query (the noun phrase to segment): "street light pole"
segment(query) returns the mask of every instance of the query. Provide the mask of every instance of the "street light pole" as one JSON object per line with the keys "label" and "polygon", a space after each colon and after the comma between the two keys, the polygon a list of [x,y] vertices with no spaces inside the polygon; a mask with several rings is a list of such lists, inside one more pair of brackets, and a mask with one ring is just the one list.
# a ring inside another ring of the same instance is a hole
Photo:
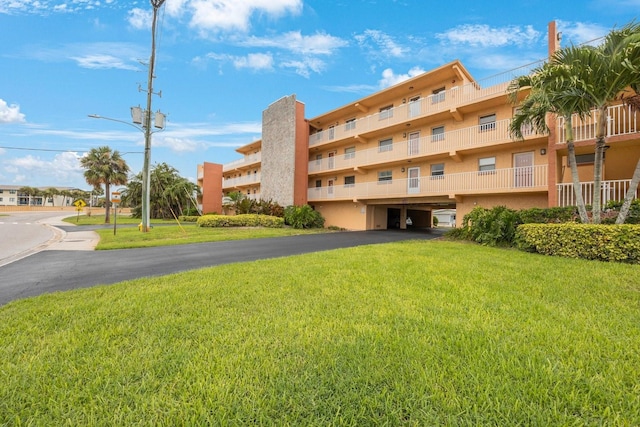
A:
{"label": "street light pole", "polygon": [[166,0],[150,0],[153,9],[151,54],[150,58],[148,74],[147,103],[145,114],[145,143],[143,169],[142,210],[142,225],[141,229],[144,233],[149,231],[150,215],[150,168],[151,146],[151,107],[153,91],[153,84],[155,60],[157,14],[158,10]]}

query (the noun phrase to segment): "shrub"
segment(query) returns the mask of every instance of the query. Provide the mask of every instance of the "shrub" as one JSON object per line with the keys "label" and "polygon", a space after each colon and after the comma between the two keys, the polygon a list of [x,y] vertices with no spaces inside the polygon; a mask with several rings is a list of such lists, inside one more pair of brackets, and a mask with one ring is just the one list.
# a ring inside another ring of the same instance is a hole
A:
{"label": "shrub", "polygon": [[470,213],[464,216],[462,227],[451,231],[448,235],[455,238],[471,240],[484,245],[495,246],[503,246],[512,245],[514,238],[516,229],[520,222],[519,216],[516,211],[509,209],[504,206],[497,206],[491,209],[479,207],[474,208]]}
{"label": "shrub", "polygon": [[182,222],[197,222],[198,218],[200,218],[200,216],[192,216],[182,215],[177,219]]}
{"label": "shrub", "polygon": [[437,217],[435,216],[433,216],[433,226],[436,227],[438,226],[439,221]]}
{"label": "shrub", "polygon": [[197,208],[193,207],[187,209],[184,209],[182,215],[185,216],[199,216],[200,214]]}
{"label": "shrub", "polygon": [[525,224],[518,227],[515,242],[519,249],[542,254],[594,260],[640,263],[640,225],[603,225],[566,223],[568,224]]}
{"label": "shrub", "polygon": [[283,218],[265,215],[249,214],[241,214],[233,216],[219,215],[204,215],[198,218],[197,221],[198,226],[203,227],[256,227],[279,228],[284,227],[284,222]]}
{"label": "shrub", "polygon": [[[608,223],[612,224],[616,221],[618,213],[624,201],[609,201],[605,208],[612,215],[603,215],[602,223]],[[640,199],[635,199],[631,204],[627,217],[625,220],[625,224],[640,224]]]}
{"label": "shrub", "polygon": [[567,207],[537,208],[532,208],[518,211],[520,222],[524,224],[531,223],[559,223],[574,222],[579,220],[579,218],[576,207],[571,206]]}
{"label": "shrub", "polygon": [[308,205],[301,206],[288,206],[284,211],[284,217],[285,223],[297,229],[312,228],[323,228],[325,220],[320,213],[314,210]]}

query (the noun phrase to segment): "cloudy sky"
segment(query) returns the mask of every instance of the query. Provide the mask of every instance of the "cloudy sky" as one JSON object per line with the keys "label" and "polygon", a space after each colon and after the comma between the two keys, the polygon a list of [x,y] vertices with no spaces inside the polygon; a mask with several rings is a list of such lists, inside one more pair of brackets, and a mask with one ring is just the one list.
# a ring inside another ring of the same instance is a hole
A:
{"label": "cloudy sky", "polygon": [[[260,137],[262,111],[275,100],[294,93],[306,105],[306,117],[315,116],[458,58],[478,81],[538,60],[547,54],[547,22],[557,20],[565,46],[598,39],[611,29],[639,18],[640,0],[594,0],[550,2],[546,0],[491,1],[377,0],[167,0],[158,13],[156,76],[152,108],[167,114],[166,130],[153,134],[152,163],[165,162],[178,169],[183,177],[195,179],[197,164],[204,162],[226,163],[241,157],[233,150]],[[144,135],[130,124],[130,106],[145,106],[151,39],[152,6],[148,0],[0,0],[0,163],[0,185],[61,186],[88,188],[77,159],[93,147],[107,145],[123,153],[134,174],[141,170]],[[89,118],[92,113],[126,123]]]}

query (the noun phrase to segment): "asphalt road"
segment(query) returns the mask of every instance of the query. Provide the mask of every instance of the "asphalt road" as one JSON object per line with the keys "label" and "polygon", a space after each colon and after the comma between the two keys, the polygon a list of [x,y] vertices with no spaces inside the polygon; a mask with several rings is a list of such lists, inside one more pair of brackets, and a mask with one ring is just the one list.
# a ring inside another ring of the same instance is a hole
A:
{"label": "asphalt road", "polygon": [[269,238],[149,248],[103,251],[75,251],[53,250],[41,251],[22,259],[0,267],[0,306],[17,299],[53,292],[113,283],[148,276],[157,276],[194,269],[231,263],[281,257],[312,252],[413,239],[429,239],[440,237],[441,232],[435,231],[410,232],[403,230],[343,232],[275,238]]}

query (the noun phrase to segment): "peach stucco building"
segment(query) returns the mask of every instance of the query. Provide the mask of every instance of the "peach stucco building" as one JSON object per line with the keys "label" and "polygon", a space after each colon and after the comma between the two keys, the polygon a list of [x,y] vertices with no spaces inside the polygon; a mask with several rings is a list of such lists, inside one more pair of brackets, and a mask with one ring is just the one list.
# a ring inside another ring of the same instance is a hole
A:
{"label": "peach stucco building", "polygon": [[[477,82],[459,61],[454,61],[423,74],[312,118],[304,118],[304,104],[291,95],[276,101],[264,110],[262,139],[238,148],[241,159],[225,165],[204,164],[198,166],[198,183],[202,190],[201,206],[204,213],[221,212],[221,197],[236,190],[251,198],[276,201],[283,206],[309,204],[324,216],[326,225],[358,230],[375,230],[393,227],[405,228],[409,216],[413,228],[431,227],[433,210],[456,209],[457,224],[475,206],[491,207],[502,204],[513,209],[570,205],[573,201],[562,123],[558,120],[549,123],[550,135],[524,131],[525,140],[514,140],[507,130],[515,108],[508,100],[506,89],[511,80],[538,65],[534,64]],[[602,188],[604,200],[623,198],[640,153],[639,114],[623,104],[611,108]],[[594,122],[589,119],[574,124],[579,167],[587,204],[593,192],[593,170]],[[560,39],[553,21],[549,26],[549,52],[556,51]]]}

